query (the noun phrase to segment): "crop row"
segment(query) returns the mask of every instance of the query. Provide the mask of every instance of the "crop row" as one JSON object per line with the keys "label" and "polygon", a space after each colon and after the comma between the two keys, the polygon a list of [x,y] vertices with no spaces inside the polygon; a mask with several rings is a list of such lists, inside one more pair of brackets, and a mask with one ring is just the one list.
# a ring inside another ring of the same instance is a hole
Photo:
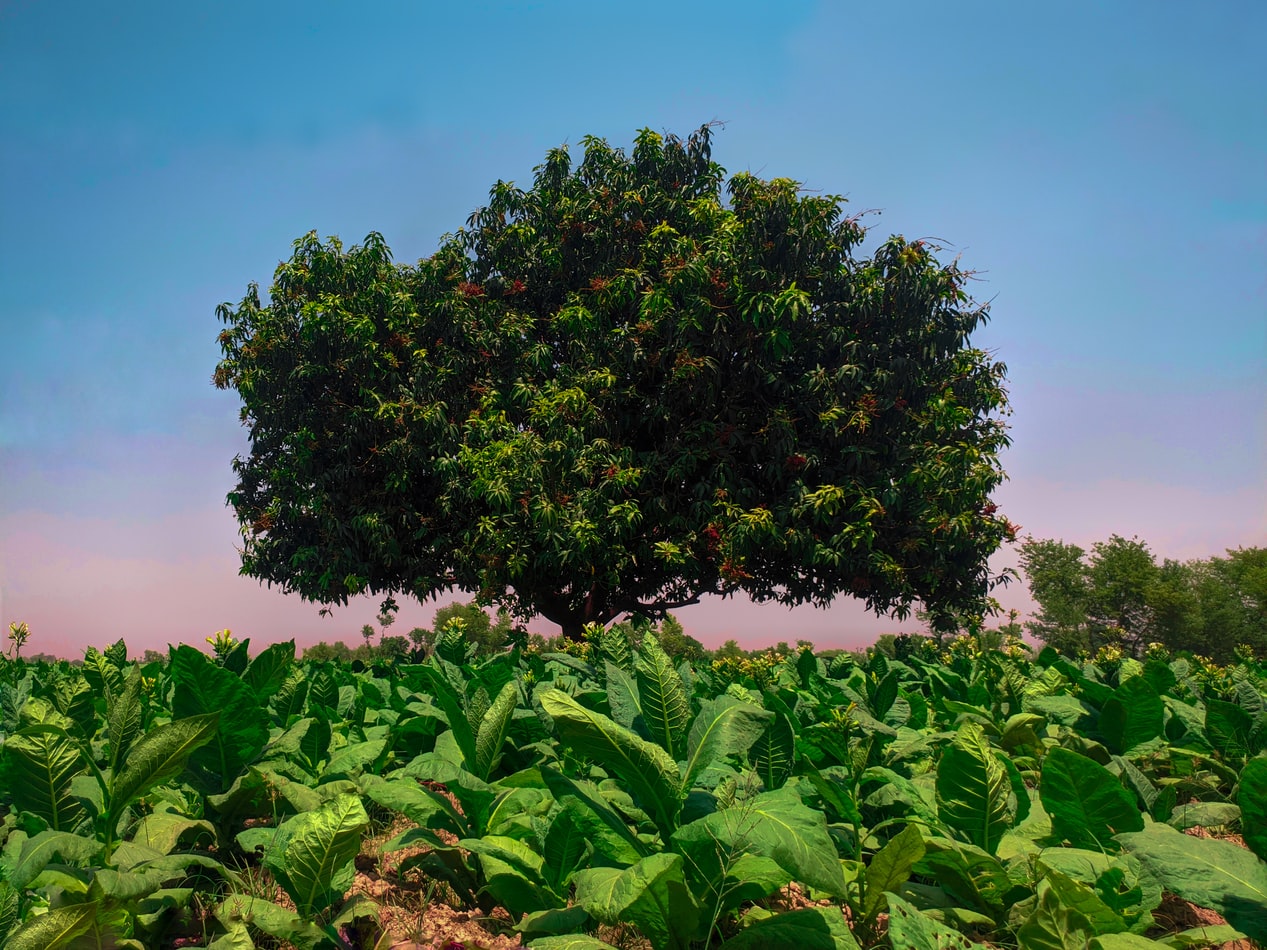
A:
{"label": "crop row", "polygon": [[[399,873],[440,882],[454,901],[513,921],[513,933],[535,950],[604,948],[609,926],[633,927],[655,950],[978,946],[977,940],[1029,948],[1185,949],[1267,934],[1267,678],[1252,658],[1223,669],[1191,656],[1075,661],[1052,652],[953,650],[942,656],[817,656],[809,650],[713,664],[674,663],[650,633],[635,644],[622,627],[594,631],[582,650],[546,654],[516,648],[477,663],[453,630],[425,664],[374,665],[297,662],[293,642],[270,645],[251,659],[247,642],[217,641],[215,656],[181,645],[160,662],[132,662],[122,641],[73,665],[0,660],[0,943],[12,948],[196,946],[237,950],[272,940],[304,948],[356,946],[373,932],[379,909],[351,886],[371,824],[392,820],[398,833],[380,846]],[[1159,911],[1166,893],[1221,914],[1228,924],[1169,933]],[[262,866],[282,891],[271,901],[242,883]]]}

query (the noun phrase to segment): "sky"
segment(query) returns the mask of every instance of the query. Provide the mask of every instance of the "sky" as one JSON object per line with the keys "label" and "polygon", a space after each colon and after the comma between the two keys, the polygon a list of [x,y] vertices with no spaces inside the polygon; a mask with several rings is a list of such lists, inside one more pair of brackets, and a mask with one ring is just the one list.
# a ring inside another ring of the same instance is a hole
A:
{"label": "sky", "polygon": [[[991,302],[991,322],[973,338],[1008,365],[1012,440],[997,501],[1024,534],[1088,545],[1116,534],[1144,539],[1159,557],[1200,558],[1267,543],[1267,56],[1267,6],[1259,2],[1074,4],[807,2],[476,3],[6,3],[0,12],[0,623],[28,622],[29,650],[72,656],[123,637],[134,650],[202,640],[226,626],[258,647],[281,639],[354,641],[378,605],[367,598],[320,618],[317,607],[238,575],[230,461],[247,446],[236,394],[213,389],[218,303],[239,300],[252,280],[265,287],[294,240],[311,229],[354,243],[378,230],[402,262],[425,257],[504,179],[527,183],[548,149],[593,134],[627,148],[640,127],[684,134],[719,119],[713,158],[730,171],[799,179],[811,191],[846,194],[852,210],[871,209],[872,236],[936,237],[976,275],[974,296]],[[868,616],[854,601],[795,609],[710,600],[677,615],[708,646],[732,637],[749,646],[806,638],[822,647],[857,646],[915,623]],[[403,605],[394,633],[431,621],[436,601]],[[1005,607],[1030,608],[1023,584],[996,593]],[[1015,550],[1003,550],[996,567],[1018,563]]]}

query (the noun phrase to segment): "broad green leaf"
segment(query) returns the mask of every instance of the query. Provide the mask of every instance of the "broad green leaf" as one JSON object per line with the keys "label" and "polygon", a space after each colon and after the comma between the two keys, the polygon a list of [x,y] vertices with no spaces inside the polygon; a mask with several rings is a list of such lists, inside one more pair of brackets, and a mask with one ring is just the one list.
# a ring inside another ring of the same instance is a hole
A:
{"label": "broad green leaf", "polygon": [[550,688],[539,695],[542,707],[551,717],[561,740],[574,751],[595,761],[619,777],[638,802],[652,817],[666,841],[676,826],[681,804],[679,794],[681,779],[677,765],[659,745],[646,741],[602,714],[589,710],[561,691]]}
{"label": "broad green leaf", "polygon": [[215,713],[219,713],[218,728],[210,741],[197,750],[190,760],[196,765],[207,770],[219,779],[220,789],[227,789],[247,764],[255,760],[268,741],[268,715],[257,700],[253,691],[238,675],[214,663],[198,650],[187,645],[180,645],[172,652],[170,670],[175,687],[172,703],[173,717],[180,719]]}
{"label": "broad green leaf", "polygon": [[295,640],[286,641],[272,644],[260,652],[249,664],[242,677],[254,692],[260,705],[267,705],[274,695],[286,681],[293,667],[295,658]]}
{"label": "broad green leaf", "polygon": [[1158,694],[1146,676],[1133,676],[1122,683],[1114,692],[1112,697],[1102,706],[1099,719],[1099,730],[1109,748],[1118,754],[1129,755],[1132,750],[1162,735],[1164,720],[1164,706]]}
{"label": "broad green leaf", "polygon": [[1267,861],[1267,758],[1259,757],[1249,762],[1242,771],[1238,783],[1237,798],[1242,820],[1242,834],[1249,848],[1262,860]]}
{"label": "broad green leaf", "polygon": [[901,832],[889,840],[882,849],[873,856],[866,869],[863,909],[864,920],[871,921],[886,905],[886,892],[891,891],[897,892],[909,879],[913,869],[925,853],[922,833],[917,825],[908,824]]}
{"label": "broad green leaf", "polygon": [[553,818],[542,844],[542,852],[547,879],[552,887],[558,890],[566,883],[572,873],[580,867],[586,852],[590,847],[586,833],[586,822],[580,817],[583,807],[576,798],[569,797]]}
{"label": "broad green leaf", "polygon": [[1237,805],[1225,802],[1193,802],[1175,807],[1166,823],[1175,828],[1181,830],[1197,826],[1206,827],[1230,825],[1241,822],[1241,810]]}
{"label": "broad green leaf", "polygon": [[945,748],[937,769],[936,786],[939,818],[967,840],[990,853],[994,853],[1003,834],[1010,826],[1012,811],[1010,807],[1011,785],[1005,768],[997,759],[983,730],[975,722],[965,722],[959,729],[952,743]]}
{"label": "broad green leaf", "polygon": [[642,715],[649,736],[674,760],[684,757],[684,744],[690,719],[690,705],[681,676],[654,636],[643,638],[636,669]]}
{"label": "broad green leaf", "polygon": [[362,793],[382,807],[401,813],[421,827],[432,828],[443,826],[455,833],[465,833],[467,821],[446,797],[408,777],[401,779],[385,779],[378,776],[367,776],[362,779],[361,785]]}
{"label": "broad green leaf", "polygon": [[479,724],[476,735],[475,775],[487,781],[501,758],[501,751],[507,735],[518,700],[518,690],[514,681],[509,681],[502,688]]}
{"label": "broad green leaf", "polygon": [[182,840],[195,839],[206,836],[214,840],[215,828],[209,821],[193,819],[173,812],[155,812],[143,817],[130,832],[130,841],[151,848],[164,855],[174,851]]}
{"label": "broad green leaf", "polygon": [[0,748],[4,759],[4,772],[14,807],[38,815],[54,830],[72,831],[84,814],[83,806],[72,790],[72,780],[86,769],[79,748],[62,727],[51,725],[31,725],[10,735]]}
{"label": "broad green leaf", "polygon": [[111,696],[108,706],[107,725],[110,748],[110,766],[112,771],[117,771],[124,763],[131,745],[141,730],[142,716],[140,693],[142,678],[139,668],[133,666],[126,678],[124,689]]}
{"label": "broad green leaf", "polygon": [[688,950],[695,937],[699,921],[699,909],[684,879],[681,856],[670,853],[650,855],[628,869],[594,868],[583,870],[574,875],[576,902],[598,921],[610,925],[630,922],[636,925],[655,950]]}
{"label": "broad green leaf", "polygon": [[744,756],[773,717],[772,713],[759,706],[740,701],[728,695],[721,695],[713,699],[704,701],[691,726],[686,747],[687,753],[682,782],[682,792],[688,791],[696,779],[705,768],[730,756]]}
{"label": "broad green leaf", "polygon": [[1128,929],[1127,923],[1109,906],[1104,902],[1094,888],[1048,866],[1039,888],[1048,887],[1055,891],[1060,903],[1065,907],[1080,914],[1087,922],[1091,934],[1100,935],[1124,932]]}
{"label": "broad green leaf", "polygon": [[605,667],[605,677],[608,705],[613,719],[624,727],[636,730],[638,721],[642,714],[636,678],[633,673],[608,660]]}
{"label": "broad green leaf", "polygon": [[612,945],[596,938],[583,934],[562,935],[541,937],[533,940],[528,944],[529,950],[619,950]]}
{"label": "broad green leaf", "polygon": [[1071,842],[1074,846],[1095,848],[1111,846],[1113,835],[1123,832],[1138,831],[1143,828],[1143,817],[1131,796],[1112,773],[1094,761],[1058,746],[1045,756],[1041,775],[1040,798],[1051,820],[1054,834]]}
{"label": "broad green leaf", "polygon": [[7,881],[0,880],[0,946],[4,945],[5,939],[16,927],[19,919],[20,903],[20,896],[18,890]]}
{"label": "broad green leaf", "polygon": [[972,941],[958,932],[934,920],[897,895],[890,893],[888,897],[889,909],[889,938],[893,950],[986,950],[983,946]]}
{"label": "broad green leaf", "polygon": [[845,879],[823,813],[805,806],[797,793],[786,787],[780,791],[762,793],[731,808],[716,812],[680,828],[673,838],[676,849],[684,850],[690,841],[714,841],[730,854],[751,853],[769,857],[796,880],[837,897],[845,896]]}
{"label": "broad green leaf", "polygon": [[575,807],[576,820],[582,827],[587,839],[594,847],[593,864],[624,867],[632,864],[648,853],[648,846],[633,834],[625,820],[598,792],[590,783],[574,781],[553,768],[542,767],[541,774],[551,793],[563,808]]}
{"label": "broad green leaf", "polygon": [[94,705],[94,694],[86,678],[81,676],[65,678],[58,682],[53,692],[53,699],[59,711],[71,721],[73,730],[77,736],[90,739],[96,734],[96,711]]}
{"label": "broad green leaf", "polygon": [[799,950],[858,950],[858,945],[840,910],[834,907],[812,907],[775,914],[756,921],[745,927],[720,946],[719,950],[783,950],[790,947]]}
{"label": "broad green leaf", "polygon": [[1245,710],[1235,704],[1215,699],[1207,699],[1205,703],[1206,708],[1205,727],[1206,734],[1209,745],[1227,758],[1241,758],[1249,754],[1253,722]]}
{"label": "broad green leaf", "polygon": [[294,902],[300,915],[310,918],[322,912],[344,896],[354,877],[353,860],[360,849],[361,839],[370,821],[358,795],[349,793],[338,796],[316,811],[291,818],[278,828],[278,839],[266,852],[265,861]]}
{"label": "broad green leaf", "polygon": [[218,712],[181,719],[156,727],[145,734],[132,746],[123,769],[115,774],[109,783],[108,828],[112,828],[127,807],[155,787],[176,777],[184,768],[187,761],[195,751],[209,742],[216,736],[219,723]]}
{"label": "broad green leaf", "polygon": [[1214,925],[1193,928],[1163,937],[1159,942],[1176,950],[1191,950],[1195,948],[1217,947],[1226,943],[1246,939],[1246,935],[1230,925]]}
{"label": "broad green leaf", "polygon": [[1089,945],[1090,950],[1160,950],[1168,945],[1133,933],[1123,932],[1121,933],[1107,934],[1092,938]]}
{"label": "broad green leaf", "polygon": [[349,778],[356,778],[382,755],[386,746],[386,739],[372,739],[364,742],[355,742],[343,747],[332,754],[321,775],[322,783],[338,777]]}
{"label": "broad green leaf", "polygon": [[484,875],[484,890],[516,919],[526,914],[564,906],[566,901],[551,889],[543,876],[543,858],[518,839],[495,835],[489,835],[481,838],[459,840],[459,846],[477,855]]}
{"label": "broad green leaf", "polygon": [[80,904],[74,904],[52,910],[45,914],[33,917],[12,933],[4,944],[5,950],[61,950],[82,934],[86,933],[95,926],[100,908],[96,901]]}
{"label": "broad green leaf", "polygon": [[278,940],[292,945],[300,950],[326,950],[331,940],[326,933],[312,921],[297,916],[295,911],[261,898],[242,894],[232,894],[217,907],[214,915],[231,933],[237,928],[247,924]]}
{"label": "broad green leaf", "polygon": [[538,938],[577,934],[591,926],[591,919],[586,911],[577,904],[564,908],[552,908],[526,915],[514,928],[531,947],[532,941]]}
{"label": "broad green leaf", "polygon": [[1267,941],[1267,863],[1258,859],[1249,851],[1227,842],[1191,837],[1162,824],[1151,824],[1142,831],[1120,834],[1117,839],[1128,852],[1138,858],[1145,867],[1167,890],[1192,903],[1217,911],[1232,925],[1259,942]]}
{"label": "broad green leaf", "polygon": [[1040,883],[1038,898],[1030,915],[1016,932],[1020,950],[1085,950],[1089,939],[1095,934],[1092,926],[1083,915],[1063,903],[1055,890]]}
{"label": "broad green leaf", "polygon": [[94,839],[62,831],[48,829],[24,840],[8,873],[9,882],[19,890],[25,889],[47,865],[60,857],[61,863],[82,864],[92,861],[98,857],[103,848],[102,844]]}
{"label": "broad green leaf", "polygon": [[782,787],[791,773],[795,756],[795,735],[793,727],[787,715],[777,711],[752,746],[749,755],[750,763],[762,782],[764,790],[771,791]]}
{"label": "broad green leaf", "polygon": [[457,669],[437,658],[432,663],[421,667],[420,671],[436,703],[444,713],[467,767],[474,771],[477,762],[476,737],[468,719],[462,691],[450,681],[448,670]]}

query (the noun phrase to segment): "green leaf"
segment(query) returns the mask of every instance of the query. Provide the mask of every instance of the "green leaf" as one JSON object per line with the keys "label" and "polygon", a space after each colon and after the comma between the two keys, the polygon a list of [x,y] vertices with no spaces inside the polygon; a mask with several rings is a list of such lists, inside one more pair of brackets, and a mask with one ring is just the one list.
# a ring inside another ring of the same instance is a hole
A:
{"label": "green leaf", "polygon": [[1123,832],[1137,831],[1143,828],[1143,817],[1130,794],[1124,789],[1116,776],[1094,761],[1058,746],[1049,752],[1044,759],[1041,778],[1040,798],[1051,820],[1054,834],[1069,841],[1076,847],[1101,848],[1111,846],[1113,835]]}
{"label": "green leaf", "polygon": [[249,925],[278,940],[288,943],[301,950],[326,950],[330,939],[324,931],[313,922],[297,916],[295,911],[261,898],[240,894],[234,894],[224,900],[215,911],[216,918],[232,933],[237,926]]}
{"label": "green leaf", "polygon": [[71,781],[85,770],[79,747],[61,727],[53,725],[31,725],[8,736],[0,750],[4,759],[4,775],[7,780],[14,807],[38,815],[54,830],[72,831],[85,813],[83,805],[73,793]]}
{"label": "green leaf", "polygon": [[583,934],[570,934],[568,935],[548,936],[535,939],[528,944],[529,950],[619,950],[612,945],[593,937]]}
{"label": "green leaf", "polygon": [[506,836],[489,835],[482,838],[460,839],[459,846],[478,855],[485,881],[484,890],[500,905],[506,908],[515,920],[525,914],[564,906],[566,901],[551,889],[543,875],[543,862],[541,857],[523,842]]}
{"label": "green leaf", "polygon": [[713,699],[704,701],[691,726],[687,743],[687,756],[682,782],[682,792],[689,791],[694,781],[705,768],[730,756],[743,757],[762,733],[774,715],[763,708],[723,694]]}
{"label": "green leaf", "polygon": [[260,652],[250,663],[242,677],[255,694],[258,702],[262,705],[267,705],[272,697],[284,684],[293,667],[295,658],[295,640],[286,641],[272,644]]}
{"label": "green leaf", "polygon": [[648,846],[633,834],[625,820],[598,792],[590,783],[573,781],[554,768],[542,767],[541,774],[551,793],[562,807],[575,809],[576,820],[583,828],[586,838],[594,847],[593,863],[618,867],[630,866],[648,853]]}
{"label": "green leaf", "polygon": [[922,833],[917,825],[908,824],[901,832],[889,840],[881,850],[874,855],[866,869],[863,909],[864,921],[871,921],[886,906],[886,891],[898,891],[909,879],[914,867],[925,853]]}
{"label": "green leaf", "polygon": [[1017,931],[1017,937],[1021,950],[1085,950],[1089,940],[1094,934],[1091,924],[1081,913],[1063,904],[1056,890],[1040,883],[1038,896],[1033,911]]}
{"label": "green leaf", "polygon": [[215,737],[219,726],[219,713],[210,713],[182,719],[155,728],[146,733],[132,746],[123,769],[112,777],[109,786],[107,828],[113,829],[127,807],[155,787],[168,781],[180,774],[191,755]]}
{"label": "green leaf", "polygon": [[502,688],[479,724],[475,743],[476,751],[474,772],[480,778],[486,780],[490,777],[501,757],[501,751],[507,735],[518,700],[518,690],[514,681],[508,681]]}
{"label": "green leaf", "polygon": [[142,677],[138,667],[132,667],[127,676],[124,688],[116,694],[112,695],[108,706],[107,727],[110,746],[110,766],[112,771],[117,771],[126,759],[130,746],[140,732],[142,724],[142,710],[140,700]]}
{"label": "green leaf", "polygon": [[579,868],[589,847],[586,831],[586,822],[580,817],[583,807],[577,799],[569,797],[553,818],[543,841],[542,853],[548,880],[551,886],[557,890],[564,886],[573,872]]}
{"label": "green leaf", "polygon": [[608,705],[614,720],[624,727],[636,730],[638,721],[642,713],[636,678],[631,672],[607,659],[604,670]]}
{"label": "green leaf", "polygon": [[628,869],[594,868],[583,870],[574,875],[575,899],[596,920],[609,925],[631,922],[637,926],[654,950],[688,950],[696,935],[699,922],[699,909],[683,876],[682,858],[677,854],[661,853],[648,856]]}
{"label": "green leaf", "polygon": [[679,793],[681,778],[677,765],[659,745],[646,741],[602,714],[589,710],[561,691],[550,688],[539,695],[542,707],[551,716],[561,741],[575,752],[602,764],[604,768],[619,776],[641,807],[649,813],[666,841],[676,826],[681,804]]}
{"label": "green leaf", "polygon": [[1230,925],[1214,925],[1193,928],[1163,937],[1159,942],[1176,950],[1190,950],[1196,948],[1216,947],[1226,943],[1246,939],[1246,935]]}
{"label": "green leaf", "polygon": [[94,839],[62,831],[48,829],[22,841],[20,850],[8,874],[9,882],[20,891],[26,888],[40,873],[49,864],[59,857],[62,863],[81,864],[92,861],[98,857],[103,849],[103,845]]}
{"label": "green leaf", "polygon": [[215,835],[215,828],[209,821],[193,819],[170,811],[152,813],[143,817],[130,832],[130,841],[151,848],[163,854],[168,854],[177,848],[183,839],[195,839],[207,837],[214,841]]}
{"label": "green leaf", "polygon": [[786,787],[778,791],[762,793],[731,808],[716,812],[683,826],[673,837],[675,847],[682,851],[693,841],[714,842],[730,854],[751,853],[770,858],[796,880],[837,897],[845,897],[846,887],[843,872],[822,812],[806,806],[795,791]]}
{"label": "green leaf", "polygon": [[1206,735],[1211,747],[1226,757],[1237,759],[1249,755],[1253,722],[1245,710],[1235,704],[1215,699],[1207,699],[1205,703],[1206,708],[1205,727]]}
{"label": "green leaf", "polygon": [[58,950],[67,946],[76,938],[92,929],[96,923],[100,906],[96,901],[80,904],[75,904],[55,909],[43,915],[33,917],[11,934],[4,944],[5,950]]}
{"label": "green leaf", "polygon": [[750,763],[762,782],[764,790],[771,791],[782,787],[791,773],[795,756],[795,734],[789,716],[778,710],[750,749]]}
{"label": "green leaf", "polygon": [[682,757],[685,736],[690,722],[690,706],[681,676],[654,636],[645,637],[640,649],[636,671],[643,719],[649,736],[675,760]]}
{"label": "green leaf", "polygon": [[1132,750],[1162,735],[1164,724],[1164,705],[1159,695],[1147,678],[1143,675],[1130,677],[1114,691],[1113,695],[1102,707],[1099,719],[1099,728],[1107,746],[1115,753],[1129,755]]}
{"label": "green leaf", "polygon": [[1242,771],[1238,783],[1237,798],[1242,820],[1242,833],[1247,845],[1260,859],[1267,861],[1267,758],[1259,757],[1249,762]]}
{"label": "green leaf", "polygon": [[398,812],[425,829],[443,826],[457,834],[465,834],[467,830],[466,820],[446,797],[410,778],[398,779],[387,779],[377,776],[367,776],[362,779],[361,785],[362,793],[382,807]]}
{"label": "green leaf", "polygon": [[276,841],[266,852],[265,861],[294,902],[300,915],[309,918],[316,916],[341,899],[351,884],[355,873],[353,863],[369,820],[358,794],[347,793],[338,796],[314,812],[298,815],[279,826]]}
{"label": "green leaf", "polygon": [[212,740],[197,750],[191,758],[192,763],[205,769],[218,778],[220,789],[227,789],[247,764],[254,760],[267,743],[269,718],[250,687],[232,671],[216,665],[197,649],[181,644],[171,654],[170,671],[175,687],[172,703],[173,717],[180,719],[215,713],[219,714],[218,726]]}
{"label": "green leaf", "polygon": [[478,759],[475,734],[467,717],[463,694],[450,680],[447,671],[457,669],[443,660],[436,659],[419,669],[436,702],[444,713],[467,767],[474,772]]}
{"label": "green leaf", "polygon": [[847,925],[840,910],[834,907],[812,907],[776,914],[756,921],[744,927],[734,936],[722,944],[719,950],[784,950],[795,947],[799,950],[858,950],[858,945]]}
{"label": "green leaf", "polygon": [[934,920],[897,895],[890,893],[888,897],[889,909],[889,938],[893,950],[986,950],[983,946],[972,941],[958,932]]}
{"label": "green leaf", "polygon": [[1217,911],[1232,925],[1259,942],[1267,941],[1267,863],[1256,858],[1250,851],[1222,841],[1196,838],[1181,833],[1165,825],[1153,824],[1141,831],[1117,835],[1117,839],[1128,852],[1138,858],[1145,867],[1167,890],[1192,903]]}
{"label": "green leaf", "polygon": [[321,775],[321,779],[323,783],[336,778],[348,778],[355,779],[382,755],[386,746],[386,739],[379,738],[361,742],[354,742],[341,748],[332,754]]}
{"label": "green leaf", "polygon": [[976,723],[969,721],[960,727],[952,743],[944,750],[937,769],[936,788],[939,818],[969,841],[993,855],[1003,834],[1010,826],[1012,815],[1010,806],[1011,786],[1006,769],[997,759],[983,730]]}

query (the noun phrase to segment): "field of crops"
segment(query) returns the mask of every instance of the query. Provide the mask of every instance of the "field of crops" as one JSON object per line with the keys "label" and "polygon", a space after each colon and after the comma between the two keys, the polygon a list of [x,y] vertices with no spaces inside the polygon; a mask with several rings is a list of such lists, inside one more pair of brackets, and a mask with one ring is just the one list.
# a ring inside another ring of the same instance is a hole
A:
{"label": "field of crops", "polygon": [[996,945],[1037,950],[1187,948],[1267,941],[1267,665],[1248,657],[1225,669],[1192,657],[1070,659],[1018,647],[981,652],[970,639],[868,656],[817,656],[810,651],[677,665],[650,634],[636,645],[617,627],[563,654],[513,650],[473,663],[458,632],[443,636],[425,664],[375,665],[299,662],[292,641],[258,651],[222,638],[213,656],[181,645],[163,662],[135,663],[121,642],[74,665],[0,660],[0,945],[17,950],[75,947],[339,947],[440,946],[424,924],[413,934],[381,930],[411,895],[428,907],[451,905],[478,919],[491,945],[574,950],[605,948],[934,948]]}

